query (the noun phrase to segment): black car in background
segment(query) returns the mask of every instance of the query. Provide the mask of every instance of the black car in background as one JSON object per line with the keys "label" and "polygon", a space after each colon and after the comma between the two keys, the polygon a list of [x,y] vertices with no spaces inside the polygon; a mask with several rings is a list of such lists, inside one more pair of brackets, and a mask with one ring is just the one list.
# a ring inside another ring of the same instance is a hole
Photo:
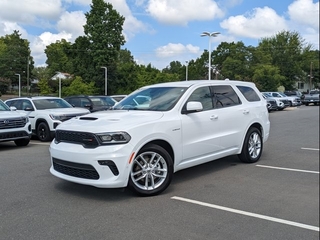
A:
{"label": "black car in background", "polygon": [[65,100],[75,107],[79,107],[86,108],[91,112],[101,111],[110,109],[116,102],[115,100],[108,96],[101,95],[97,96],[80,95],[77,95],[73,96],[69,96],[64,98]]}

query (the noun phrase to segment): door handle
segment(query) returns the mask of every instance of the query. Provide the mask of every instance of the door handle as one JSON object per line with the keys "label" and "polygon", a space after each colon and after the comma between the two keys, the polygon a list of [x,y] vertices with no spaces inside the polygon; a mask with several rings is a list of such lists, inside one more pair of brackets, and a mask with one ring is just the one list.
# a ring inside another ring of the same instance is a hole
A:
{"label": "door handle", "polygon": [[250,111],[248,110],[243,110],[243,114],[247,115],[247,113],[248,115]]}
{"label": "door handle", "polygon": [[218,115],[212,115],[211,117],[210,115],[210,120],[213,120],[218,119]]}

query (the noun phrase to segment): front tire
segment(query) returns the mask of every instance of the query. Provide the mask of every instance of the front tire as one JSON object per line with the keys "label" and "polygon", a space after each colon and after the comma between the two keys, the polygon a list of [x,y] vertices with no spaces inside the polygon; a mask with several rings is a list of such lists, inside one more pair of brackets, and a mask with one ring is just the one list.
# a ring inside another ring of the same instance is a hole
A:
{"label": "front tire", "polygon": [[169,185],[172,179],[173,175],[173,163],[172,159],[170,155],[165,149],[160,146],[153,144],[149,144],[142,148],[133,161],[129,178],[129,188],[139,195],[144,196],[151,196],[159,194],[165,190]]}
{"label": "front tire", "polygon": [[28,139],[26,138],[24,139],[18,139],[14,141],[17,147],[18,146],[27,146],[29,144],[30,140],[28,137]]}
{"label": "front tire", "polygon": [[252,163],[257,162],[260,158],[262,153],[263,147],[263,143],[261,135],[261,133],[257,128],[253,127],[251,128],[250,128],[246,135],[243,145],[241,153],[238,156],[242,162],[248,163]]}
{"label": "front tire", "polygon": [[50,131],[48,125],[44,122],[42,122],[38,125],[37,130],[37,136],[40,141],[45,142],[52,140],[50,133]]}

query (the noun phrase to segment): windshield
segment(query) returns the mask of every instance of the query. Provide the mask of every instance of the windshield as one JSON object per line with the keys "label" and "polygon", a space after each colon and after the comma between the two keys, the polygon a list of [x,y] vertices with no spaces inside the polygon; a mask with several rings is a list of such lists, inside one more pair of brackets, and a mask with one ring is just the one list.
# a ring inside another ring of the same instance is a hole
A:
{"label": "windshield", "polygon": [[272,97],[271,94],[267,93],[262,93],[265,97],[269,98]]}
{"label": "windshield", "polygon": [[311,89],[310,94],[319,94],[320,91],[318,90],[312,90]]}
{"label": "windshield", "polygon": [[173,108],[182,95],[183,95],[187,88],[183,87],[153,87],[149,88],[145,88],[139,91],[137,91],[133,94],[127,97],[113,107],[114,110],[118,110],[122,109],[129,110],[139,110],[162,111],[167,111]]}
{"label": "windshield", "polygon": [[285,95],[285,94],[280,92],[279,94],[284,97],[287,97],[287,95]]}
{"label": "windshield", "polygon": [[46,99],[41,99],[33,100],[33,102],[35,106],[38,110],[50,109],[61,108],[73,108],[73,106],[71,105],[66,101],[62,99],[56,98],[50,98]]}
{"label": "windshield", "polygon": [[3,102],[0,100],[0,111],[11,111],[9,107]]}
{"label": "windshield", "polygon": [[115,100],[110,97],[104,96],[106,97],[102,96],[93,96],[89,98],[91,99],[91,100],[95,106],[114,106],[116,102]]}

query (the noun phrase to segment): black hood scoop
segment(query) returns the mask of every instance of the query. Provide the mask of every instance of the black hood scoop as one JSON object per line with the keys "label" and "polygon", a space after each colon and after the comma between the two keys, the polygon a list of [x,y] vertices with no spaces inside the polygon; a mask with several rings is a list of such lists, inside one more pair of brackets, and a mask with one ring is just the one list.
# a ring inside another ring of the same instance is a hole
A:
{"label": "black hood scoop", "polygon": [[93,121],[99,119],[95,117],[84,117],[86,116],[78,118],[81,120],[86,120]]}

